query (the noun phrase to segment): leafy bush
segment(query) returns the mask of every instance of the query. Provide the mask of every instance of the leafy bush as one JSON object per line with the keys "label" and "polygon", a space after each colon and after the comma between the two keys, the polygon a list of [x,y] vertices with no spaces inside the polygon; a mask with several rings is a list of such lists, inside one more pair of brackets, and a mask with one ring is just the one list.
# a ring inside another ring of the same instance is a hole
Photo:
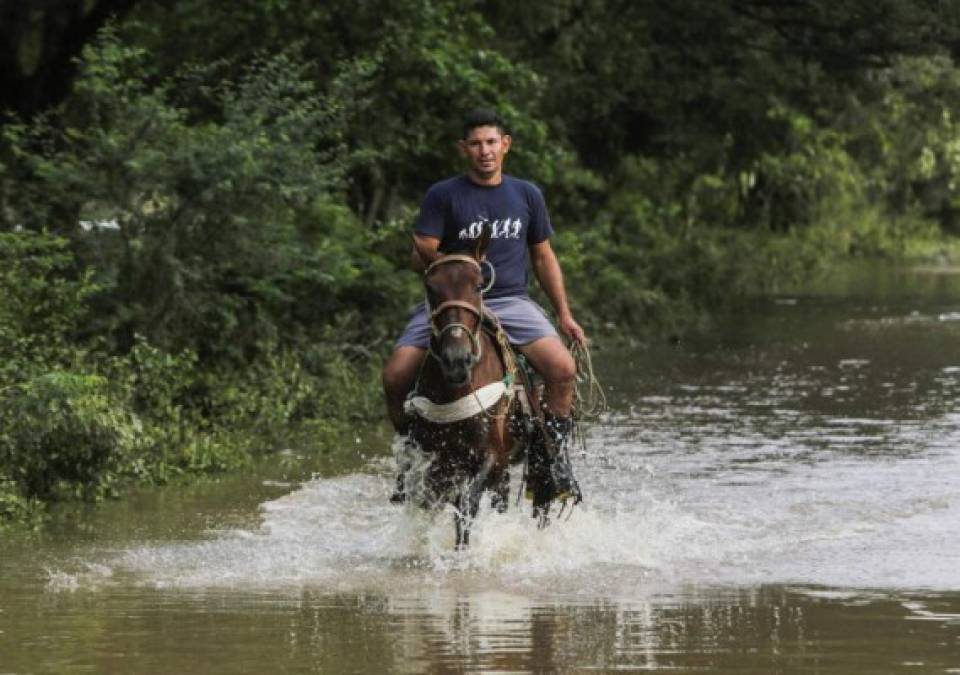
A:
{"label": "leafy bush", "polygon": [[17,386],[7,388],[0,399],[0,467],[25,497],[52,500],[78,498],[95,500],[113,494],[126,462],[138,452],[142,442],[142,429],[138,419],[111,398],[105,378],[55,370]]}
{"label": "leafy bush", "polygon": [[713,313],[811,274],[823,262],[823,244],[802,229],[776,238],[764,229],[742,227],[738,218],[738,182],[721,174],[697,174],[694,166],[681,159],[665,165],[646,158],[629,157],[623,161],[617,180],[611,186],[607,203],[587,229],[561,231],[557,243],[572,296],[582,310],[582,316],[609,329],[639,333],[678,331]]}
{"label": "leafy bush", "polygon": [[245,429],[244,434],[235,434],[232,441],[252,453],[278,449],[281,444],[297,443],[314,450],[327,451],[360,420],[377,419],[382,412],[377,363],[366,359],[352,364],[335,347],[318,345],[304,353],[265,348],[264,357],[243,371],[210,373],[211,383],[209,405],[218,427],[225,429]]}
{"label": "leafy bush", "polygon": [[[104,284],[93,329],[114,337],[121,351],[131,348],[134,334],[145,335],[154,344],[174,352],[186,348],[209,357],[245,360],[259,343],[299,335],[325,323],[344,303],[344,294],[375,282],[362,272],[370,266],[369,236],[336,197],[347,161],[342,142],[341,103],[318,91],[307,76],[308,66],[288,53],[254,60],[233,79],[222,79],[218,64],[188,70],[178,77],[156,83],[149,80],[146,52],[122,43],[109,29],[85,49],[75,92],[77,110],[5,128],[5,140],[12,150],[20,185],[10,204],[17,218],[29,229],[50,228],[71,238],[82,261],[97,265],[98,279]],[[76,222],[114,222],[114,227],[83,232]],[[317,300],[322,302],[318,314],[300,311]],[[209,118],[198,121],[199,107]]]}
{"label": "leafy bush", "polygon": [[17,483],[0,473],[0,531],[11,525],[22,526],[35,526],[42,522],[43,506],[42,502],[36,498],[25,497],[21,492]]}
{"label": "leafy bush", "polygon": [[99,288],[91,281],[92,272],[79,270],[65,239],[41,233],[23,232],[0,232],[0,363],[0,386],[28,377],[38,369],[71,363],[78,351],[75,341],[82,328],[89,309],[87,301]]}

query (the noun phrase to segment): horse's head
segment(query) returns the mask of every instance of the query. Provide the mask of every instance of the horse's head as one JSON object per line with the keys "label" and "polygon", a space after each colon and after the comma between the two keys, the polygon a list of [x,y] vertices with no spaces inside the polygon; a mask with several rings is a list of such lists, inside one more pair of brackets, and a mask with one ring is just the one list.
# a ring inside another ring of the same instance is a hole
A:
{"label": "horse's head", "polygon": [[440,257],[429,266],[425,274],[425,282],[432,334],[430,352],[438,361],[445,381],[452,386],[463,386],[469,383],[472,370],[482,356],[481,342],[482,294],[484,283],[480,262],[490,240],[490,229],[485,227],[473,255],[453,254]]}

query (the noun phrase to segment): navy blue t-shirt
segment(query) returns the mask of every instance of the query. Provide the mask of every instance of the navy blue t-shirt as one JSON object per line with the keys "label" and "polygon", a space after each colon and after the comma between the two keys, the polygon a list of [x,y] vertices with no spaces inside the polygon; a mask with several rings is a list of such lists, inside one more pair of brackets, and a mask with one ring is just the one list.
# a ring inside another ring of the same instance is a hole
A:
{"label": "navy blue t-shirt", "polygon": [[498,186],[477,185],[464,174],[437,183],[430,187],[423,201],[415,229],[415,233],[440,239],[440,250],[445,253],[472,251],[485,223],[492,225],[492,238],[486,257],[496,271],[495,284],[485,296],[490,298],[523,295],[527,293],[528,274],[527,255],[528,247],[546,240],[552,235],[553,231],[542,192],[532,183],[505,175]]}

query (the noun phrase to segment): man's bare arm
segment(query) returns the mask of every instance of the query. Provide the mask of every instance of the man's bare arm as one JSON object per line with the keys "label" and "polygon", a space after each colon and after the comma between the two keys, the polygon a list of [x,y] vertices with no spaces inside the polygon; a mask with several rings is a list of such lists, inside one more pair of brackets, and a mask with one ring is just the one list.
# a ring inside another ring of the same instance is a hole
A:
{"label": "man's bare arm", "polygon": [[420,273],[424,272],[431,263],[442,255],[439,250],[440,240],[436,238],[415,234],[413,236],[414,241],[411,256],[411,267],[415,272]]}
{"label": "man's bare arm", "polygon": [[586,338],[584,331],[575,320],[569,307],[566,294],[561,268],[549,240],[530,246],[531,265],[538,280],[551,302],[558,316],[558,322],[562,331],[571,339],[581,344],[585,344]]}

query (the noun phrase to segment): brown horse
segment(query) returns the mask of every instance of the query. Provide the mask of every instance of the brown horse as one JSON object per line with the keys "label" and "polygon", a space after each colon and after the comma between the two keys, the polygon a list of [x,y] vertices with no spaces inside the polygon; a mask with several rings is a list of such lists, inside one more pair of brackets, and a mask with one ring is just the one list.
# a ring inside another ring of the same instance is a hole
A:
{"label": "brown horse", "polygon": [[408,401],[408,409],[415,414],[410,435],[431,461],[422,480],[426,494],[421,505],[436,507],[449,503],[455,506],[456,548],[468,546],[470,522],[477,515],[483,491],[493,490],[492,504],[501,512],[507,508],[511,454],[522,439],[516,429],[515,404],[512,384],[516,376],[516,367],[512,352],[496,321],[484,311],[482,294],[484,283],[481,262],[491,235],[488,228],[482,235],[473,255],[445,255],[432,262],[424,276],[432,337],[414,394]]}

